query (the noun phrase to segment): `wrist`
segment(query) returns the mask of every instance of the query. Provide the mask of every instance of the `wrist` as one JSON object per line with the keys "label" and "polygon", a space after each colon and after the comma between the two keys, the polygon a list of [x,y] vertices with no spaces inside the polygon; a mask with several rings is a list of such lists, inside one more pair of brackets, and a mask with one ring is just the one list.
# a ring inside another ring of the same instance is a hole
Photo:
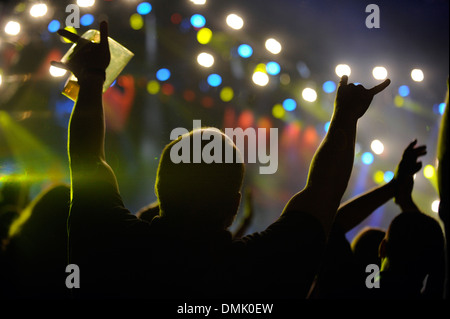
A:
{"label": "wrist", "polygon": [[78,74],[77,78],[80,85],[92,85],[99,84],[103,85],[104,82],[106,78],[106,73],[104,70],[100,69],[92,68],[87,68],[89,69],[84,69]]}

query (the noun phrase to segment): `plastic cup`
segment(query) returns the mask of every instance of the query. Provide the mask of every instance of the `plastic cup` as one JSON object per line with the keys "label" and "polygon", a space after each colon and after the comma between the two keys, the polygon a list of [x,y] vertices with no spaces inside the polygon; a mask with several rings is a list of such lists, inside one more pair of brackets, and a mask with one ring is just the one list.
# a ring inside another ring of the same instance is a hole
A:
{"label": "plastic cup", "polygon": [[[135,54],[108,36],[108,41],[111,59],[109,64],[105,71],[105,81],[103,87],[103,92],[105,92],[110,86],[134,55]],[[77,78],[72,74],[67,80],[62,94],[74,101],[76,101],[79,90],[79,86]],[[93,42],[100,43],[100,31],[91,29],[85,32],[81,37]],[[62,56],[61,62],[67,62],[68,58],[74,50],[76,44],[73,44],[63,57]]]}

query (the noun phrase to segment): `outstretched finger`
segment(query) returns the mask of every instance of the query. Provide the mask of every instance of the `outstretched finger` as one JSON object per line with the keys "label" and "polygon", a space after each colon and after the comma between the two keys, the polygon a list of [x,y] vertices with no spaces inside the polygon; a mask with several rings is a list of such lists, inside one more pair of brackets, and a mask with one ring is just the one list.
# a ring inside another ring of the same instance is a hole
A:
{"label": "outstretched finger", "polygon": [[347,85],[348,81],[348,77],[347,75],[343,75],[340,80],[339,84],[340,86],[345,85]]}
{"label": "outstretched finger", "polygon": [[369,88],[369,92],[373,95],[375,95],[379,93],[385,89],[391,82],[390,79],[386,79],[385,81],[378,85],[370,89]]}
{"label": "outstretched finger", "polygon": [[69,40],[74,43],[78,41],[80,38],[81,37],[65,29],[61,29],[57,31],[57,34]]}
{"label": "outstretched finger", "polygon": [[105,45],[109,44],[108,43],[108,25],[106,21],[102,21],[100,24],[100,44]]}
{"label": "outstretched finger", "polygon": [[426,146],[421,146],[419,147],[414,149],[414,153],[416,157],[422,156],[427,154]]}

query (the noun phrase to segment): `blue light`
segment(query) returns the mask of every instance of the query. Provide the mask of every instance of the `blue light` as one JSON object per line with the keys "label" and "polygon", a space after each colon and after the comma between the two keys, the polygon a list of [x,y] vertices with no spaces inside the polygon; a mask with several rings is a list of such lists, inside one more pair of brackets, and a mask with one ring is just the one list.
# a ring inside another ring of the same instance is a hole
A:
{"label": "blue light", "polygon": [[59,30],[60,28],[60,22],[57,20],[52,20],[48,25],[48,31],[52,33],[53,33]]}
{"label": "blue light", "polygon": [[410,94],[410,90],[408,86],[404,85],[403,85],[399,87],[398,92],[400,96],[405,97],[409,95]]}
{"label": "blue light", "polygon": [[94,16],[91,14],[84,14],[80,19],[80,21],[81,25],[86,26],[87,26],[91,25],[94,21]]}
{"label": "blue light", "polygon": [[279,64],[276,62],[275,62],[271,61],[273,62],[268,62],[266,65],[266,69],[267,73],[271,75],[275,75],[279,74],[281,69]]}
{"label": "blue light", "polygon": [[169,79],[171,75],[171,74],[169,70],[165,68],[161,68],[163,69],[159,69],[156,74],[156,78],[160,81],[165,81]]}
{"label": "blue light", "polygon": [[151,4],[147,2],[141,2],[137,7],[137,12],[141,15],[145,15],[151,12],[152,8]]}
{"label": "blue light", "polygon": [[443,115],[445,110],[446,104],[444,103],[440,103],[439,106],[439,114],[442,115]]}
{"label": "blue light", "polygon": [[207,81],[210,86],[215,87],[219,86],[222,82],[222,79],[220,75],[216,74],[212,74],[208,76]]}
{"label": "blue light", "polygon": [[194,26],[196,28],[202,28],[206,24],[206,20],[202,15],[198,14],[195,14],[191,17],[190,21],[193,27]]}
{"label": "blue light", "polygon": [[329,121],[325,123],[324,128],[325,132],[328,132],[330,124],[330,121]]}
{"label": "blue light", "polygon": [[394,175],[395,174],[391,171],[386,171],[384,174],[384,181],[387,182],[391,181],[393,179]]}
{"label": "blue light", "polygon": [[253,53],[253,50],[251,46],[246,44],[241,44],[238,48],[238,53],[241,57],[245,58],[249,58]]}
{"label": "blue light", "polygon": [[366,153],[363,153],[361,158],[363,163],[367,165],[369,165],[373,163],[374,158],[373,154],[369,152],[364,152]]}
{"label": "blue light", "polygon": [[282,104],[284,109],[287,111],[292,111],[296,109],[297,105],[296,101],[292,99],[288,98],[289,99],[285,99]]}
{"label": "blue light", "polygon": [[336,90],[336,86],[335,82],[331,81],[326,81],[323,85],[323,91],[327,93],[331,93],[335,91]]}

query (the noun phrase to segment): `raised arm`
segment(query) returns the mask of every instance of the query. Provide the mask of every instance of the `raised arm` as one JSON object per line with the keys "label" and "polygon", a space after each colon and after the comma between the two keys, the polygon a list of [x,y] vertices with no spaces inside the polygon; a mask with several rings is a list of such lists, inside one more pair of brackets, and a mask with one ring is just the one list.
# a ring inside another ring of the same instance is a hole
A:
{"label": "raised arm", "polygon": [[[379,207],[399,194],[401,198],[403,193],[411,194],[412,189],[409,184],[415,175],[422,167],[422,163],[418,162],[418,158],[426,154],[426,145],[416,147],[417,139],[408,145],[404,152],[401,160],[397,167],[395,176],[391,181],[382,186],[377,187],[364,194],[352,199],[341,205],[336,216],[335,222],[339,225],[344,232],[347,232],[359,224]],[[407,205],[407,196],[402,205]],[[400,190],[402,187],[407,189]]]}
{"label": "raised arm", "polygon": [[77,44],[73,53],[66,63],[52,61],[52,65],[70,70],[77,77],[79,86],[79,93],[69,122],[68,147],[73,195],[81,185],[88,183],[92,180],[99,179],[108,181],[117,188],[116,180],[113,172],[106,162],[104,148],[105,126],[102,99],[102,91],[105,78],[105,71],[110,61],[110,55],[108,41],[108,27],[106,22],[101,22],[100,27],[100,42],[96,44],[66,30],[59,30],[58,34]]}
{"label": "raised arm", "polygon": [[315,154],[312,160],[306,185],[304,189],[292,197],[286,206],[283,213],[292,210],[307,212],[314,216],[321,222],[326,234],[330,231],[335,215],[340,203],[342,196],[346,189],[353,165],[354,151],[358,119],[366,112],[374,96],[386,88],[391,80],[387,80],[371,89],[367,89],[360,85],[348,84],[348,76],[343,76],[340,81],[335,102],[334,111],[328,132]]}

